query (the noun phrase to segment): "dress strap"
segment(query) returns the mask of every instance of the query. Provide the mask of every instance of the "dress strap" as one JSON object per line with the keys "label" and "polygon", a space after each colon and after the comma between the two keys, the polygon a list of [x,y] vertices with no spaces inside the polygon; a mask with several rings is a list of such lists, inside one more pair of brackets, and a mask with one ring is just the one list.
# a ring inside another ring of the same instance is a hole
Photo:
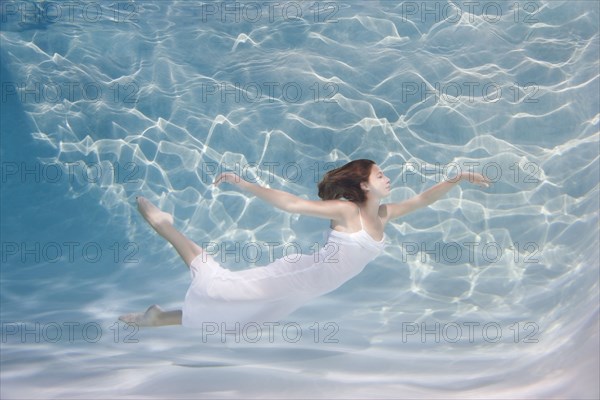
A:
{"label": "dress strap", "polygon": [[358,208],[359,210],[359,215],[361,226],[361,230],[364,230],[363,222],[362,220],[362,216],[360,211],[360,207]]}

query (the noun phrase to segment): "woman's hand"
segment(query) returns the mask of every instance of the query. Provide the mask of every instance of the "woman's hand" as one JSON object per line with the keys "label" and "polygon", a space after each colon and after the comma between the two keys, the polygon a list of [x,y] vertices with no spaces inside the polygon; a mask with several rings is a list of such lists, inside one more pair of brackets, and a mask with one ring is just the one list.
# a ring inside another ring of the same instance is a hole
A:
{"label": "woman's hand", "polygon": [[225,172],[227,173],[223,173],[219,174],[213,183],[214,186],[216,187],[221,183],[223,182],[237,185],[243,181],[241,177],[240,178],[237,174],[230,172]]}
{"label": "woman's hand", "polygon": [[463,172],[461,175],[461,180],[467,180],[471,183],[484,187],[488,187],[492,184],[491,183],[487,178],[482,175],[478,173],[472,172]]}

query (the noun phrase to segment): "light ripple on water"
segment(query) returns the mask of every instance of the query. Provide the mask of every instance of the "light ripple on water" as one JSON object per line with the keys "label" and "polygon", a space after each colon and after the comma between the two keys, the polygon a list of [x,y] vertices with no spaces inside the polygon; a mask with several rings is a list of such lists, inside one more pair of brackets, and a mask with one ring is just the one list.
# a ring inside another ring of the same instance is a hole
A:
{"label": "light ripple on water", "polygon": [[[174,328],[139,332],[139,344],[77,341],[65,344],[3,343],[2,397],[157,397],[201,393],[208,397],[306,395],[305,384],[324,398],[353,396],[457,398],[484,397],[597,396],[597,360],[588,356],[597,351],[598,282],[598,4],[594,2],[537,2],[537,23],[514,23],[512,11],[494,24],[477,15],[464,14],[459,23],[421,21],[394,2],[340,3],[335,23],[314,23],[306,3],[302,20],[225,24],[212,20],[201,23],[200,7],[190,1],[136,3],[141,17],[132,22],[19,24],[8,19],[1,32],[3,62],[15,81],[48,83],[93,82],[103,93],[97,101],[63,95],[51,102],[24,101],[22,105],[34,128],[28,134],[54,153],[41,157],[42,163],[99,162],[104,169],[133,162],[139,169],[136,182],[118,182],[109,174],[93,185],[78,176],[68,183],[69,198],[92,198],[111,214],[97,237],[108,238],[116,231],[148,249],[137,264],[93,270],[81,291],[73,289],[83,278],[77,274],[57,277],[49,265],[2,269],[3,321],[99,321],[107,333],[117,314],[158,302],[171,309],[179,305],[189,281],[172,251],[150,232],[135,213],[133,198],[140,193],[175,215],[178,225],[191,237],[219,242],[298,241],[308,252],[325,224],[265,209],[259,201],[228,190],[211,190],[207,163],[299,163],[304,176],[293,183],[277,170],[273,177],[251,169],[272,185],[315,199],[315,184],[327,166],[358,158],[374,158],[392,179],[392,202],[404,199],[432,186],[434,179],[420,170],[412,174],[408,165],[460,164],[499,165],[503,174],[491,189],[483,190],[464,184],[426,210],[415,213],[387,227],[390,245],[358,278],[293,315],[308,330],[312,321],[334,321],[341,327],[339,344],[278,342],[271,344],[198,343],[198,334]],[[408,327],[498,323],[506,336],[492,344],[479,335],[473,342],[421,341],[419,335],[403,337]],[[457,243],[465,253],[455,262],[408,255],[407,242],[447,245]],[[499,243],[504,257],[492,264],[477,252],[471,260],[465,242]],[[240,84],[239,101],[219,98],[224,85]],[[288,82],[303,90],[298,100],[282,96],[281,87]],[[537,343],[514,342],[515,325],[523,336],[535,328]],[[490,82],[503,90],[492,102],[480,87]],[[274,98],[267,97],[265,82],[280,82]],[[480,84],[472,94],[465,89],[467,81]],[[101,390],[103,380],[120,383]],[[29,277],[34,268],[43,274],[36,280]],[[207,87],[218,88],[214,96],[206,96]],[[409,94],[416,88],[433,92]],[[35,290],[26,300],[24,290]]]}

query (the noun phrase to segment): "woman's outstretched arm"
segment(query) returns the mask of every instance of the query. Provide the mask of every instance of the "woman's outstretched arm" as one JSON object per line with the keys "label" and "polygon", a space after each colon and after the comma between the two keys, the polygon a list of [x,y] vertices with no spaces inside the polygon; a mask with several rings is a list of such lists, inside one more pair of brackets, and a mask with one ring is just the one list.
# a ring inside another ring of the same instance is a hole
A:
{"label": "woman's outstretched arm", "polygon": [[430,205],[442,197],[456,185],[463,180],[467,180],[472,183],[476,184],[480,186],[489,187],[490,181],[481,174],[470,172],[463,172],[458,179],[451,181],[447,181],[441,182],[432,187],[420,194],[402,202],[389,204],[386,205],[387,209],[387,219],[390,220],[405,215],[418,209]]}
{"label": "woman's outstretched arm", "polygon": [[246,181],[234,173],[223,173],[216,178],[213,184],[216,186],[223,182],[233,184],[247,191],[278,208],[291,213],[295,213],[330,219],[335,219],[340,218],[347,209],[347,206],[342,202],[338,200],[316,201],[304,199],[284,191],[275,189],[268,188]]}

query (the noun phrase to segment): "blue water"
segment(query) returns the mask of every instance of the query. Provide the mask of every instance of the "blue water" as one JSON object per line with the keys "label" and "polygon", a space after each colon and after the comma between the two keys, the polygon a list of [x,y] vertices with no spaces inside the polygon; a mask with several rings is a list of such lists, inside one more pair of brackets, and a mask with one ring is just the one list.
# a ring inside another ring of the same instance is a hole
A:
{"label": "blue water", "polygon": [[[599,3],[595,1],[468,2],[357,2],[204,3],[188,1],[80,2],[71,7],[43,1],[1,2],[1,166],[1,399],[95,398],[598,398],[599,166]],[[157,303],[167,309],[180,307],[191,277],[173,249],[147,226],[135,209],[135,195],[143,195],[175,216],[176,226],[200,244],[211,245],[227,267],[238,269],[267,264],[271,256],[314,251],[328,225],[326,220],[287,214],[231,187],[210,188],[215,173],[231,168],[272,187],[317,200],[316,184],[326,170],[357,158],[373,158],[393,181],[390,201],[402,201],[449,177],[451,169],[471,167],[496,181],[488,190],[463,182],[437,202],[386,226],[387,250],[358,276],[334,292],[310,303],[258,338],[250,331],[208,335],[178,327],[132,330],[117,321],[117,316]]]}

